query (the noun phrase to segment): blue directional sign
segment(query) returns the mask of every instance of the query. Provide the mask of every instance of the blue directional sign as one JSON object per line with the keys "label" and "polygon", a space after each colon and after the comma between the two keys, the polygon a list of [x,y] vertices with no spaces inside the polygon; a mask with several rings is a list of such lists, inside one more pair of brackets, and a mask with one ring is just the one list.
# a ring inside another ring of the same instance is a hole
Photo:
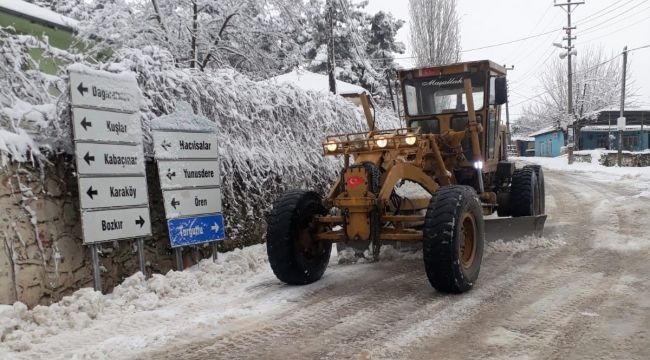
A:
{"label": "blue directional sign", "polygon": [[194,217],[172,219],[168,220],[168,226],[171,244],[172,248],[223,240],[225,239],[224,220],[222,214],[213,214]]}

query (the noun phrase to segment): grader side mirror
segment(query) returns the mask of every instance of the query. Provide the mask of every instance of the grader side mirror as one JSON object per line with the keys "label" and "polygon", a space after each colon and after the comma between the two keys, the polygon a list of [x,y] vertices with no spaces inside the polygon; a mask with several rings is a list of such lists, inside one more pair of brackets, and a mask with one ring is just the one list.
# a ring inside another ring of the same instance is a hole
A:
{"label": "grader side mirror", "polygon": [[505,77],[500,77],[495,79],[495,105],[502,105],[506,103],[508,98],[508,95],[507,82]]}

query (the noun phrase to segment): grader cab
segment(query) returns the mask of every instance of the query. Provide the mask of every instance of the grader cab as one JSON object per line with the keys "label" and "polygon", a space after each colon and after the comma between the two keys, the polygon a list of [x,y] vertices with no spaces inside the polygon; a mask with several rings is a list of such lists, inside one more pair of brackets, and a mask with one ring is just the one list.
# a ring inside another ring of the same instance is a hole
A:
{"label": "grader cab", "polygon": [[[285,193],[274,203],[267,230],[267,250],[271,267],[278,278],[289,284],[308,284],[321,278],[328,264],[333,242],[363,250],[373,259],[378,259],[381,244],[391,242],[421,243],[427,277],[434,288],[441,292],[461,293],[470,289],[478,277],[486,234],[493,238],[512,238],[526,233],[540,234],[545,220],[543,170],[538,166],[528,166],[518,169],[507,158],[506,130],[501,121],[501,108],[507,98],[505,68],[489,61],[481,61],[402,71],[398,72],[405,110],[406,128],[391,130],[376,130],[366,95],[361,95],[359,102],[364,107],[369,127],[369,132],[330,136],[323,143],[323,155],[342,157],[342,168],[338,178],[324,198],[314,191],[296,190]],[[416,183],[421,191],[410,194],[398,190],[406,182]],[[483,217],[495,213],[502,219],[485,221]]]}

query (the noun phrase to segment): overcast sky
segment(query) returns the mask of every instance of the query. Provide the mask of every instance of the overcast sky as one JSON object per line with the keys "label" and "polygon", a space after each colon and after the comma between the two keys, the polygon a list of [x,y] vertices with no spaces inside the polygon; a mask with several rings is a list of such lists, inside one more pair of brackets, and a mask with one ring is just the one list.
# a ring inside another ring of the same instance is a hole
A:
{"label": "overcast sky", "polygon": [[[461,19],[462,49],[467,50],[526,37],[566,26],[566,13],[559,7],[553,7],[553,0],[458,0]],[[650,44],[650,0],[585,0],[585,4],[577,7],[573,13],[574,22],[577,26],[576,34],[578,38],[576,44],[579,57],[584,48],[602,46],[611,58],[621,52],[626,44],[630,49]],[[489,59],[501,64],[514,65],[516,69],[508,74],[511,85],[510,102],[516,105],[511,109],[514,119],[521,113],[521,102],[527,97],[537,94],[542,91],[537,80],[538,74],[544,70],[544,64],[557,57],[561,50],[552,46],[552,43],[561,41],[562,32],[558,31],[551,34],[510,45],[496,47],[484,50],[464,52],[461,60],[472,60]],[[650,108],[650,48],[629,53],[630,71],[641,96],[637,101]],[[382,10],[392,13],[399,18],[409,22],[408,0],[371,0],[367,10],[372,13]],[[408,47],[409,28],[408,23],[399,34],[399,39],[405,43]],[[402,64],[409,65],[408,60],[402,60]],[[579,21],[593,15],[582,23]]]}

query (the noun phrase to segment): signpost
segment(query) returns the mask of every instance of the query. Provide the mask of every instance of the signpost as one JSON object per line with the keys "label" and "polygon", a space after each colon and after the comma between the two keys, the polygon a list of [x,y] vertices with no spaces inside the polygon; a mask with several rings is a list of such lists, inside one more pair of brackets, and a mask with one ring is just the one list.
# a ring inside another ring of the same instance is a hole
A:
{"label": "signpost", "polygon": [[178,271],[182,269],[182,247],[213,242],[213,257],[216,261],[217,252],[216,243],[225,239],[224,220],[222,213],[220,170],[216,135],[214,131],[214,123],[205,118],[195,116],[190,105],[179,101],[176,113],[152,121],[155,156],[158,162],[159,177],[162,191],[171,245],[175,250]]}
{"label": "signpost", "polygon": [[165,200],[166,217],[169,219],[185,216],[191,216],[203,214],[222,213],[221,192],[219,188],[199,188],[195,189],[168,190],[163,192],[164,202]]}
{"label": "signpost", "polygon": [[175,161],[158,161],[159,176],[161,186],[164,190],[193,187],[206,187],[215,186],[214,183],[220,183],[220,166],[218,161],[214,160],[179,160]]}
{"label": "signpost", "polygon": [[139,265],[144,274],[144,248],[142,238],[151,235],[151,226],[142,139],[142,131],[139,112],[140,102],[140,93],[135,76],[128,74],[116,74],[88,69],[84,67],[73,66],[69,68],[72,120],[76,153],[76,160],[81,212],[82,231],[85,245],[90,245],[93,265],[93,276],[95,283],[95,290],[101,291],[101,279],[99,267],[98,244],[104,242],[137,238]]}
{"label": "signpost", "polygon": [[139,113],[135,113],[129,114],[81,108],[73,108],[73,127],[76,140],[101,141],[105,141],[108,139],[129,143],[140,143],[142,138],[142,131],[139,119]]}

